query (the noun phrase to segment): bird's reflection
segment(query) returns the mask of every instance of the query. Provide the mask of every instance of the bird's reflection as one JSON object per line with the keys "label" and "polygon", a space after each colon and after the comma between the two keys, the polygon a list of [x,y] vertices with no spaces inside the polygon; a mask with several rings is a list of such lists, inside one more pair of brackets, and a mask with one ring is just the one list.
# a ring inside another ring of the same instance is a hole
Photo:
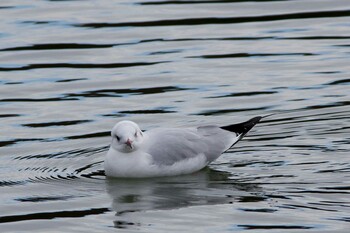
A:
{"label": "bird's reflection", "polygon": [[119,215],[128,212],[151,210],[170,209],[186,207],[197,205],[220,204],[243,200],[245,198],[253,195],[252,192],[256,192],[259,188],[255,185],[238,183],[229,179],[229,173],[214,170],[207,168],[191,175],[146,179],[116,179],[110,178],[106,179],[106,185],[107,191],[113,201],[112,208]]}

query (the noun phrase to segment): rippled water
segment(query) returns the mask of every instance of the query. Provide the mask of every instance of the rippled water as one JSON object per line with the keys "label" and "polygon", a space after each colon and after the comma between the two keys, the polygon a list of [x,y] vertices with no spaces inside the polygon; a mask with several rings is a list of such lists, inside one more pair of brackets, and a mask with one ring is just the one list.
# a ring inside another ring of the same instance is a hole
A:
{"label": "rippled water", "polygon": [[[115,232],[116,228],[123,231],[154,232],[184,231],[199,232],[347,232],[350,227],[350,87],[350,2],[346,0],[280,1],[221,0],[177,1],[160,0],[118,1],[62,1],[6,0],[0,2],[0,202],[0,232],[21,232],[30,229],[35,232]],[[110,141],[109,132],[114,123],[122,119],[130,119],[139,123],[145,130],[156,127],[214,123],[222,125],[243,121],[253,116],[276,113],[254,128],[245,139],[207,168],[193,175],[165,178],[133,180],[106,179],[103,173],[102,162]]]}

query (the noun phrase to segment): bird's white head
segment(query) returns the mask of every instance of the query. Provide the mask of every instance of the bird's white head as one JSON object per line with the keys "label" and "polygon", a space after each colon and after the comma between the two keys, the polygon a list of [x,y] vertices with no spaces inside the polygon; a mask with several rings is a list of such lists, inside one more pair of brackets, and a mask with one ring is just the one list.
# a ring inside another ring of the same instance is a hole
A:
{"label": "bird's white head", "polygon": [[137,150],[141,144],[143,140],[143,134],[138,125],[135,123],[131,121],[121,121],[116,124],[113,128],[111,132],[112,140],[111,147],[116,150],[120,152],[128,153]]}

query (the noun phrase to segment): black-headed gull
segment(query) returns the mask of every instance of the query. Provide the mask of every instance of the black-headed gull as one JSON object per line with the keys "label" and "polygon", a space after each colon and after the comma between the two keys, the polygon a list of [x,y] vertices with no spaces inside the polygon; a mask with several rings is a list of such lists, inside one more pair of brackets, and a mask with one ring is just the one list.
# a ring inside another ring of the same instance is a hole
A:
{"label": "black-headed gull", "polygon": [[122,121],[117,123],[113,128],[111,132],[112,140],[111,145],[104,162],[105,172],[107,176],[116,177],[124,177],[137,178],[163,176],[170,176],[188,174],[195,172],[203,168],[213,161],[243,138],[244,135],[260,121],[263,117],[257,116],[245,122],[221,127],[211,125],[187,128],[158,128],[142,132],[137,124],[131,121]]}

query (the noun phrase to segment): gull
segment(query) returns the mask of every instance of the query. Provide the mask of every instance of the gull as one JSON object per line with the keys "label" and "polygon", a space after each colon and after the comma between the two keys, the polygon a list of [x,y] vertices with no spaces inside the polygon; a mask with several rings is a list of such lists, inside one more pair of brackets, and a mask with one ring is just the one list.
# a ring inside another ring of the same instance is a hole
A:
{"label": "gull", "polygon": [[241,123],[224,126],[207,125],[195,127],[181,128],[157,128],[143,132],[136,123],[126,120],[121,121],[116,124],[111,131],[112,141],[104,162],[105,176],[112,177],[139,178],[182,175],[186,174],[190,174],[200,170],[215,160],[223,153],[232,147],[245,136],[247,132],[255,126],[264,117],[258,116]]}

